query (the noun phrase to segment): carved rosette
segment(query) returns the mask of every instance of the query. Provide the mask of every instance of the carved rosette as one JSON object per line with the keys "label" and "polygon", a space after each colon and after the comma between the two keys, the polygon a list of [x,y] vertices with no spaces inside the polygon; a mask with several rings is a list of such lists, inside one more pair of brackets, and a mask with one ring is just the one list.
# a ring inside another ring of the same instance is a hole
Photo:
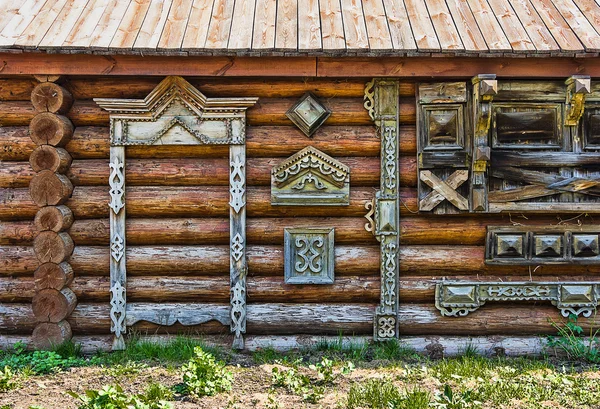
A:
{"label": "carved rosette", "polygon": [[[125,348],[124,336],[128,326],[141,320],[164,325],[172,325],[178,321],[183,325],[194,325],[214,320],[230,326],[231,332],[235,334],[234,348],[243,348],[243,336],[246,326],[246,278],[247,270],[245,253],[246,245],[246,170],[245,139],[246,109],[257,103],[257,98],[208,98],[181,77],[172,76],[165,78],[145,99],[94,99],[97,104],[110,113],[110,204],[110,222],[111,330],[115,335],[113,349]],[[213,305],[187,304],[175,311],[159,305],[141,310],[127,304],[126,242],[125,225],[126,203],[125,146],[132,145],[230,145],[230,277],[231,299],[230,308],[224,313],[222,308]]]}
{"label": "carved rosette", "polygon": [[435,305],[443,316],[454,317],[463,317],[483,306],[488,301],[505,301],[509,302],[522,301],[549,301],[558,308],[564,317],[568,317],[572,314],[579,316],[590,317],[597,307],[600,296],[600,283],[572,282],[442,282],[436,284],[435,299]]}
{"label": "carved rosette", "polygon": [[398,93],[399,87],[398,81],[392,80],[374,79],[365,86],[365,106],[376,125],[381,141],[381,186],[372,205],[368,203],[364,205],[369,211],[365,217],[370,222],[373,215],[373,223],[367,223],[365,227],[368,231],[372,231],[380,242],[381,254],[381,299],[380,304],[376,309],[374,323],[374,340],[383,340],[394,339],[398,337],[398,318],[399,244],[399,223],[400,219],[399,202],[399,105]]}

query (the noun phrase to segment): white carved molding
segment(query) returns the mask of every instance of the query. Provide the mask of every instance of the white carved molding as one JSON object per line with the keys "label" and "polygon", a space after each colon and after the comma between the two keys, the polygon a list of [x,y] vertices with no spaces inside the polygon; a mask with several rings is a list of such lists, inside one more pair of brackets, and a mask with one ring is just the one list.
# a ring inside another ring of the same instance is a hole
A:
{"label": "white carved molding", "polygon": [[[234,336],[234,348],[244,348],[243,334],[246,330],[246,277],[247,273],[246,252],[246,170],[245,137],[246,110],[257,102],[258,98],[208,98],[181,77],[172,76],[165,78],[145,99],[95,99],[96,103],[110,113],[110,137],[111,141],[110,158],[110,226],[111,330],[115,335],[113,349],[125,349],[124,335],[128,326],[140,321],[146,321],[168,326],[178,322],[184,325],[196,325],[213,320],[229,325]],[[169,145],[230,144],[230,228],[231,236],[230,251],[231,301],[224,316],[222,306],[216,307],[206,304],[155,305],[149,304],[127,305],[126,292],[127,286],[125,216],[126,198],[125,145]]]}

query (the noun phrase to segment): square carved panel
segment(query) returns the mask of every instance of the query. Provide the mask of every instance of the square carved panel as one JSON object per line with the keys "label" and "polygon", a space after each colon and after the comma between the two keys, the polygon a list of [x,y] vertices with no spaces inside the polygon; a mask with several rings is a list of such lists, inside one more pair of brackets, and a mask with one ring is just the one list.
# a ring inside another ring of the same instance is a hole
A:
{"label": "square carved panel", "polygon": [[296,229],[286,228],[284,231],[284,262],[285,284],[332,284],[334,281],[334,228],[300,228]]}
{"label": "square carved panel", "polygon": [[550,257],[563,257],[564,253],[563,236],[561,235],[534,235],[533,257],[540,257],[545,258]]}
{"label": "square carved panel", "polygon": [[572,251],[573,257],[597,257],[600,253],[598,238],[598,234],[573,234],[572,245]]}
{"label": "square carved panel", "polygon": [[492,130],[492,140],[494,148],[540,149],[545,148],[562,148],[562,104],[550,103],[498,103],[493,105]]}
{"label": "square carved panel", "polygon": [[309,137],[323,124],[332,112],[326,107],[311,93],[306,93],[303,97],[286,112],[287,117],[304,133]]}
{"label": "square carved panel", "polygon": [[446,105],[423,106],[424,122],[424,131],[423,150],[444,149],[462,149],[464,145],[463,105],[458,104],[450,104]]}
{"label": "square carved panel", "polygon": [[516,234],[496,234],[495,253],[494,251],[496,257],[505,258],[526,258],[526,243],[524,235]]}

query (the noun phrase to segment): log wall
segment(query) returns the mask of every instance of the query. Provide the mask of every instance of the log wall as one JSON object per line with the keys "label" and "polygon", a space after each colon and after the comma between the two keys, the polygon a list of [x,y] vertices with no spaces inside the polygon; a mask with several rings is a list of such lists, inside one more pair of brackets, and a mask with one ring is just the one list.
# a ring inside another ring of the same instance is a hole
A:
{"label": "log wall", "polygon": [[[259,96],[259,103],[248,111],[247,144],[248,219],[247,223],[248,285],[248,335],[255,336],[303,334],[367,336],[372,333],[372,314],[379,301],[379,245],[364,228],[365,202],[371,200],[379,186],[379,139],[363,104],[364,80],[286,79],[187,79],[209,97]],[[127,147],[127,233],[128,301],[141,307],[149,303],[202,303],[227,306],[229,299],[229,233],[228,146],[131,147]],[[600,274],[600,266],[549,266],[540,268],[488,266],[483,263],[486,225],[592,224],[592,216],[481,214],[441,216],[417,213],[415,85],[408,81],[401,84],[400,144],[401,206],[400,332],[406,336],[487,336],[506,335],[525,336],[554,332],[548,319],[560,321],[558,310],[547,304],[490,304],[464,318],[443,318],[433,305],[435,283],[443,278],[474,280],[595,280]],[[109,270],[108,175],[109,141],[108,116],[90,98],[144,98],[163,78],[145,77],[69,77],[63,85],[73,96],[74,104],[66,115],[75,126],[74,136],[64,147],[74,159],[66,172],[75,189],[66,204],[76,219],[68,231],[76,246],[69,262],[76,273],[70,286],[79,303],[68,319],[75,337],[109,335]],[[33,78],[13,77],[0,81],[0,310],[0,332],[15,337],[30,336],[37,322],[30,307],[35,291],[34,271],[39,264],[33,250],[34,218],[38,209],[27,191],[34,172],[27,161],[36,146],[29,136],[28,126],[36,113],[29,99],[36,82]],[[309,144],[351,167],[350,206],[339,207],[270,206],[270,168]],[[283,227],[335,227],[336,280],[334,285],[284,285],[283,280]],[[334,112],[325,124],[310,140],[289,122],[284,113],[307,91],[313,92]],[[140,321],[134,329],[149,333],[172,333],[179,329],[211,334],[228,333],[228,327],[212,322],[195,327],[160,327]]]}

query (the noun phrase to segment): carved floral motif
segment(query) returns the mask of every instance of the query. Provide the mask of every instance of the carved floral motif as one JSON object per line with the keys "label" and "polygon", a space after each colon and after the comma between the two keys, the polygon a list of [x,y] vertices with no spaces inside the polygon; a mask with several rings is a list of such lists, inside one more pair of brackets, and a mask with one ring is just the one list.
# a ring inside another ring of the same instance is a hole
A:
{"label": "carved floral motif", "polygon": [[245,205],[245,163],[238,154],[230,165],[231,169],[230,176],[230,205],[238,214]]}
{"label": "carved floral motif", "polygon": [[109,206],[115,214],[118,214],[121,209],[125,206],[124,199],[125,190],[124,186],[125,182],[124,171],[124,163],[117,158],[116,158],[109,164],[110,170],[109,183],[110,187],[110,191],[109,191],[111,199]]}
{"label": "carved floral motif", "polygon": [[289,284],[329,284],[334,282],[334,229],[309,228],[299,229],[286,229],[284,231],[284,260],[285,282]]}
{"label": "carved floral motif", "polygon": [[117,338],[121,338],[126,331],[125,321],[126,315],[126,289],[118,281],[113,284],[110,291],[111,293],[111,299],[110,303],[111,307],[110,313],[111,323],[111,332],[113,332]]}

